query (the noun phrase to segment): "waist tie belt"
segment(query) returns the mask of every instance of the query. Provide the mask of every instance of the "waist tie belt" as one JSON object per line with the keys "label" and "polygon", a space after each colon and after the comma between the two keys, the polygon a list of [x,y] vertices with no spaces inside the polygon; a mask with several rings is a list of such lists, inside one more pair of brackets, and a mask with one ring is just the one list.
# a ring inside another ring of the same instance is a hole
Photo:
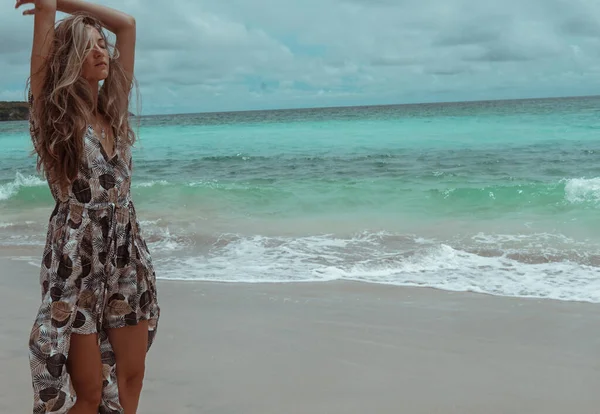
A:
{"label": "waist tie belt", "polygon": [[[107,248],[103,276],[100,281],[100,290],[96,304],[96,312],[98,313],[97,330],[99,341],[104,319],[104,313],[108,298],[107,297],[109,287],[108,280],[111,270],[117,269],[117,253],[118,249],[117,242],[117,219],[116,215],[118,210],[126,208],[130,211],[130,216],[135,213],[133,205],[130,199],[118,204],[113,202],[91,203],[82,203],[73,199],[60,202],[72,206],[76,206],[85,210],[97,212],[102,211],[107,211],[108,227],[108,232],[106,240],[106,244]],[[134,233],[134,224],[130,230]]]}

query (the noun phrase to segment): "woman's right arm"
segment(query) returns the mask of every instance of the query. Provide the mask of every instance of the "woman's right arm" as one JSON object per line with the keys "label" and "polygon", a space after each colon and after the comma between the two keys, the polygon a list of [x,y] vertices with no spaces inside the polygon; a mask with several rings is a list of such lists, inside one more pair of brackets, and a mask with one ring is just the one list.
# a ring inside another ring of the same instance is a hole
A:
{"label": "woman's right arm", "polygon": [[45,78],[45,64],[48,59],[54,37],[54,29],[56,14],[56,0],[17,0],[15,8],[28,4],[34,5],[34,9],[24,10],[23,15],[34,15],[34,29],[30,71],[31,72],[30,85],[30,90],[35,100],[39,97],[43,89]]}

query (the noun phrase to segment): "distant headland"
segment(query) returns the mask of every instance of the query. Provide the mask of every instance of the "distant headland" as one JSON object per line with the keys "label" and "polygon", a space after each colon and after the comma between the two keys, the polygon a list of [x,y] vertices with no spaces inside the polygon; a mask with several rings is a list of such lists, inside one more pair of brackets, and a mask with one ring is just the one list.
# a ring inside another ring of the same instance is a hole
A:
{"label": "distant headland", "polygon": [[29,115],[29,107],[27,102],[14,102],[0,102],[0,121],[12,121],[27,120]]}
{"label": "distant headland", "polygon": [[[9,101],[0,101],[0,122],[5,121],[20,121],[29,119],[29,106],[27,102]],[[135,116],[130,111],[129,116]]]}

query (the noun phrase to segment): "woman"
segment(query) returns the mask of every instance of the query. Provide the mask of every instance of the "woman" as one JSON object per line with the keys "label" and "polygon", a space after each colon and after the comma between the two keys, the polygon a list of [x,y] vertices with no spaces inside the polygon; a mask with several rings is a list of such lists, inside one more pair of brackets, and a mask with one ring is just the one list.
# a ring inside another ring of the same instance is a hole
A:
{"label": "woman", "polygon": [[[131,147],[135,138],[128,119],[128,100],[133,81],[136,29],[133,17],[106,7],[77,0],[17,0],[16,8],[26,4],[35,6],[22,14],[35,16],[30,83],[30,129],[40,169],[44,171],[56,204],[50,218],[41,268],[42,302],[32,330],[29,345],[34,398],[33,413],[136,413],[143,380],[145,357],[155,336],[159,315],[154,272],[150,254],[139,230],[139,224],[130,196],[131,164]],[[116,34],[116,49],[111,51],[103,27]],[[71,14],[55,26],[56,10]]]}

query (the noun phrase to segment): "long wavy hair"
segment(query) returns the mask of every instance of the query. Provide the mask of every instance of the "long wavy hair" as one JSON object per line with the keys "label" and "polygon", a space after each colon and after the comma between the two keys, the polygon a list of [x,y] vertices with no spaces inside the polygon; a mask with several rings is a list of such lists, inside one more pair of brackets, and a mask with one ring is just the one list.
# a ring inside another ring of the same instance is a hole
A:
{"label": "long wavy hair", "polygon": [[34,152],[38,154],[37,163],[38,171],[43,171],[50,183],[66,188],[76,177],[80,161],[83,157],[84,145],[84,136],[94,114],[94,98],[88,82],[82,78],[82,67],[87,56],[91,51],[91,38],[89,26],[95,27],[106,42],[109,52],[109,74],[98,91],[97,111],[106,117],[110,124],[114,137],[118,137],[119,145],[133,145],[136,138],[129,121],[129,95],[136,82],[126,74],[118,59],[118,52],[110,42],[100,22],[87,14],[76,13],[58,22],[55,28],[54,38],[49,57],[45,63],[46,74],[41,94],[32,103],[31,111]]}

